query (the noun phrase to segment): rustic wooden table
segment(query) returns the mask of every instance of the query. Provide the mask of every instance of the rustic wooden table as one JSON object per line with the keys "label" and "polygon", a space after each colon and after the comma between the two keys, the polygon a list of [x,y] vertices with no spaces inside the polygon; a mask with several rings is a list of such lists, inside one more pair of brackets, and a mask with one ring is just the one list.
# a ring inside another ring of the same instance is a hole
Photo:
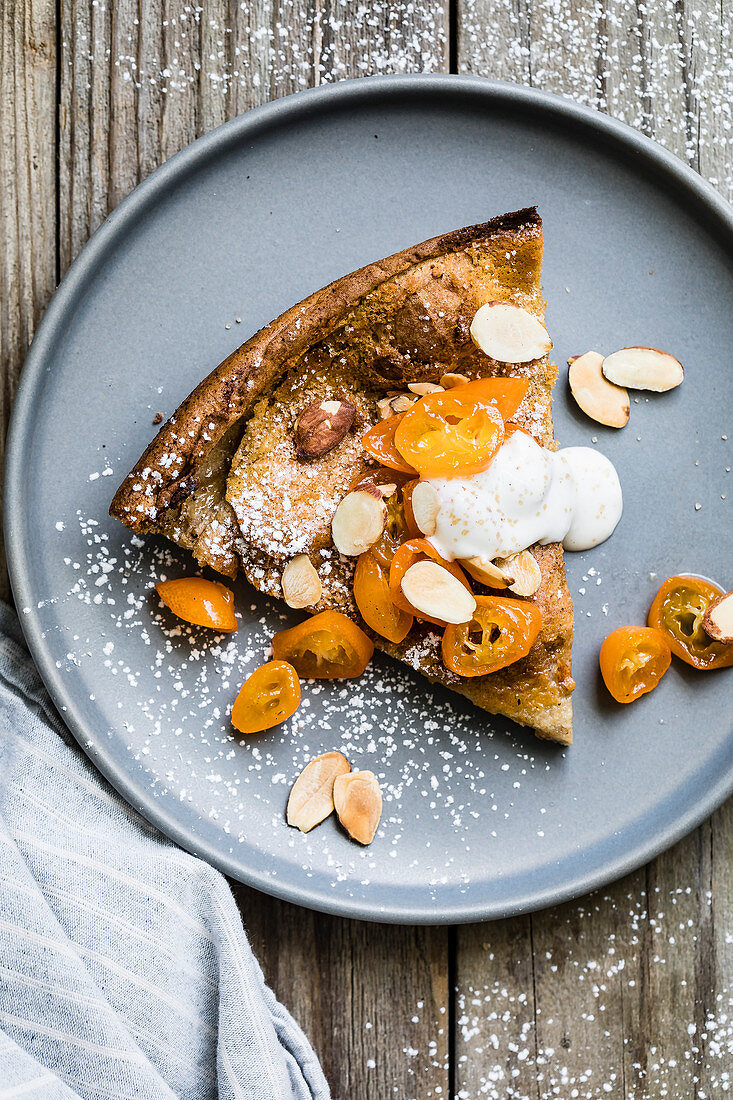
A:
{"label": "rustic wooden table", "polygon": [[[727,0],[362,0],[202,0],[203,6],[183,0],[0,0],[0,334],[3,420],[6,425],[16,384],[33,331],[60,277],[96,226],[137,183],[174,152],[218,124],[262,102],[328,80],[393,71],[459,71],[499,77],[569,95],[624,119],[665,144],[731,197],[733,186],[733,5]],[[311,1035],[336,1098],[463,1098],[625,1097],[712,1100],[727,1093],[733,1069],[733,804],[728,804],[672,850],[604,891],[545,912],[492,924],[432,929],[374,926],[307,912],[234,885],[244,921],[271,985]]]}

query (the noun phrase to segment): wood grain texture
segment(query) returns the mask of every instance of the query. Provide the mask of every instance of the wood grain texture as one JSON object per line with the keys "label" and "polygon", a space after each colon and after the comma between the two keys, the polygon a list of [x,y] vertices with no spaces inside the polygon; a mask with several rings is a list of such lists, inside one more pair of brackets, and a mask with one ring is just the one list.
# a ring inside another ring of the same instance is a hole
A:
{"label": "wood grain texture", "polygon": [[266,979],[303,1026],[319,1055],[335,1098],[394,1097],[404,1100],[448,1100],[449,1004],[446,930],[373,925],[316,914],[256,894],[239,885],[234,887],[252,945],[262,963]]}
{"label": "wood grain texture", "polygon": [[733,5],[717,0],[656,0],[648,5],[636,0],[470,0],[458,0],[457,51],[459,71],[506,79],[561,94],[608,112],[654,138],[698,170],[729,199],[733,196],[733,108],[730,91],[733,75]]}
{"label": "wood grain texture", "polygon": [[[461,929],[458,934],[458,973],[470,975],[474,996],[482,996],[488,1013],[477,1030],[457,1028],[455,1037],[456,1085],[460,1097],[622,1096],[642,1100],[719,1096],[733,1061],[730,1026],[725,1022],[732,1004],[733,962],[731,949],[733,813],[729,804],[673,849],[633,875],[589,898],[532,916],[518,943],[506,926],[497,935],[513,945],[502,951],[500,965],[484,948],[489,939],[482,929]],[[730,94],[733,78],[733,9],[727,4],[678,0],[645,5],[622,0],[511,0],[459,0],[458,51],[459,70],[512,80],[568,96],[614,115],[653,137],[705,175],[729,200],[733,195],[733,154]],[[510,982],[497,986],[497,976],[528,969],[524,987],[529,1004],[510,998]],[[516,955],[531,949],[529,964]],[[458,985],[466,998],[466,977]]]}
{"label": "wood grain texture", "polygon": [[61,5],[60,166],[60,264],[62,273],[100,222],[136,184],[162,162],[205,132],[259,103],[332,79],[396,71],[448,68],[448,0],[434,0],[402,10],[379,0],[365,7],[351,1],[345,8],[308,0],[256,0],[248,6],[229,0],[210,0],[202,10],[179,0],[151,0],[140,6],[136,0],[115,0],[115,4],[97,5],[88,0],[63,0]]}
{"label": "wood grain texture", "polygon": [[[0,4],[0,211],[5,243],[0,255],[0,328],[4,423],[29,341],[55,282],[102,220],[141,179],[194,138],[258,103],[322,82],[378,72],[447,70],[448,66],[546,88],[609,111],[664,143],[732,198],[733,6],[716,0],[465,0],[432,0],[419,4],[390,0],[209,0],[198,8],[180,0],[59,0],[57,28],[55,0],[7,0]],[[450,931],[372,926],[314,914],[234,886],[243,918],[269,982],[310,1034],[338,1100],[418,1100],[600,1097],[713,1099],[722,1093],[733,1058],[731,1035],[733,972],[733,805],[729,804],[669,853],[603,892],[537,915]]]}
{"label": "wood grain texture", "polygon": [[[0,230],[3,242],[0,251],[0,360],[3,384],[0,393],[0,461],[13,398],[22,365],[36,327],[56,283],[56,49],[55,6],[52,0],[37,0],[33,3],[0,3]],[[9,588],[3,550],[0,545],[0,598],[8,599]]]}

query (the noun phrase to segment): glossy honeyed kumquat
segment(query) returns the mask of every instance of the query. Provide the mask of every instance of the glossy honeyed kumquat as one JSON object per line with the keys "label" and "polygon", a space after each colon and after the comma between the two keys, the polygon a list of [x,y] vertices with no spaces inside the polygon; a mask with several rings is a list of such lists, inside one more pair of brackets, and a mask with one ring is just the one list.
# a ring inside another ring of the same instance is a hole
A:
{"label": "glossy honeyed kumquat", "polygon": [[471,621],[465,624],[446,626],[442,642],[442,657],[447,668],[460,676],[471,677],[489,674],[507,666],[527,655],[538,635],[542,625],[542,615],[538,607],[530,602],[491,596],[475,596],[477,606]]}
{"label": "glossy honeyed kumquat", "polygon": [[391,483],[396,485],[398,489],[414,475],[399,471],[385,466],[371,468],[365,473],[362,471],[354,478],[350,487],[352,491],[357,488],[370,484],[378,486],[385,486]]}
{"label": "glossy honeyed kumquat", "polygon": [[494,377],[474,380],[452,388],[449,392],[471,398],[482,403],[493,404],[498,410],[504,421],[510,420],[518,410],[529,389],[528,379],[515,377]]}
{"label": "glossy honeyed kumquat", "polygon": [[418,538],[422,537],[422,533],[416,522],[412,504],[412,495],[420,479],[416,478],[406,482],[402,489],[402,502],[405,524],[410,538]]}
{"label": "glossy honeyed kumquat", "polygon": [[394,555],[399,547],[410,537],[410,532],[407,526],[405,512],[400,491],[398,490],[385,500],[386,514],[384,528],[382,534],[375,544],[370,548],[370,552],[384,569],[389,571]]}
{"label": "glossy honeyed kumquat", "polygon": [[399,643],[407,636],[413,624],[413,615],[394,604],[391,598],[389,583],[389,573],[369,551],[359,556],[354,576],[354,598],[360,613],[367,625],[382,637],[394,643]]}
{"label": "glossy honeyed kumquat", "polygon": [[263,731],[281,723],[291,716],[299,706],[301,698],[300,682],[295,668],[286,661],[272,660],[258,667],[247,679],[240,690],[232,708],[231,717],[232,724],[241,733],[247,734]]}
{"label": "glossy honeyed kumquat", "polygon": [[395,447],[407,464],[415,469],[424,477],[445,477],[470,475],[485,469],[499,450],[504,438],[504,421],[495,403],[481,400],[479,390],[467,393],[473,383],[448,390],[431,393],[417,401],[402,417],[395,430],[394,441]]}
{"label": "glossy honeyed kumquat", "polygon": [[415,538],[407,541],[399,548],[394,556],[390,570],[389,581],[390,596],[395,606],[420,619],[441,626],[446,626],[445,621],[433,618],[422,612],[418,612],[409,602],[402,591],[401,582],[408,569],[419,561],[430,560],[445,568],[471,592],[470,584],[459,566],[442,558],[429,541],[423,538]]}
{"label": "glossy honeyed kumquat", "polygon": [[365,432],[361,442],[365,451],[383,465],[397,471],[415,476],[417,472],[403,457],[395,446],[395,433],[404,414],[397,414],[380,421]]}
{"label": "glossy honeyed kumquat", "polygon": [[618,703],[629,703],[654,689],[666,672],[671,662],[671,651],[669,642],[663,632],[651,627],[628,626],[616,629],[605,639],[601,647],[599,658],[601,673],[607,689]]}
{"label": "glossy honeyed kumquat", "polygon": [[371,640],[357,624],[340,612],[329,610],[315,615],[294,627],[276,633],[273,638],[273,653],[276,659],[290,662],[302,678],[312,679],[340,679],[353,678],[362,674],[373,654],[374,646]]}
{"label": "glossy honeyed kumquat", "polygon": [[712,639],[704,629],[702,620],[710,604],[723,594],[723,590],[710,582],[697,577],[687,576],[675,576],[666,580],[657,593],[651,606],[648,618],[648,625],[662,631],[666,635],[673,654],[697,670],[711,670],[733,666],[733,644],[719,642]]}
{"label": "glossy honeyed kumquat", "polygon": [[160,581],[155,587],[160,599],[176,616],[191,624],[210,628],[223,632],[235,632],[238,626],[234,610],[234,593],[222,584],[197,576]]}

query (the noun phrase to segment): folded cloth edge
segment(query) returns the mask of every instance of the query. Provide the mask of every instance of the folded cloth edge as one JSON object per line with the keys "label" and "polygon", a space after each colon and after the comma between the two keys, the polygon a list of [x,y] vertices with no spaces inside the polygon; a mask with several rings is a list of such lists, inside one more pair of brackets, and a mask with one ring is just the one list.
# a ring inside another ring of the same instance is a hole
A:
{"label": "folded cloth edge", "polygon": [[0,1100],[14,1095],[147,1097],[220,1098],[328,1100],[329,1090],[316,1055],[304,1034],[266,984],[245,935],[235,900],[223,875],[160,834],[113,790],[72,738],[52,704],[29,655],[14,610],[0,602]]}

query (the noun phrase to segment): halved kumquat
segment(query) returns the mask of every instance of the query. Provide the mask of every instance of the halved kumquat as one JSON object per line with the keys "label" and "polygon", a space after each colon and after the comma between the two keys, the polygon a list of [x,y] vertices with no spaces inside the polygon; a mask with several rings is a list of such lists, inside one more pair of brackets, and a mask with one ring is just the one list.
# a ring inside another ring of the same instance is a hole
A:
{"label": "halved kumquat", "polygon": [[629,703],[654,689],[668,669],[671,662],[671,648],[666,635],[660,630],[650,627],[629,626],[616,629],[605,639],[601,647],[599,658],[601,672],[606,688],[618,703]]}
{"label": "halved kumquat", "polygon": [[294,713],[300,704],[301,696],[300,682],[295,668],[285,661],[273,660],[259,666],[247,679],[240,690],[232,708],[231,717],[232,724],[240,733],[247,734],[264,731],[284,721]]}
{"label": "halved kumquat", "polygon": [[156,584],[156,590],[163,603],[179,618],[191,624],[205,627],[223,632],[233,632],[237,630],[238,625],[234,611],[234,593],[224,585],[199,576],[193,576],[168,580]]}
{"label": "halved kumquat", "polygon": [[404,640],[413,625],[413,615],[394,604],[391,598],[389,583],[389,573],[369,551],[359,556],[354,576],[354,598],[360,613],[366,624],[380,636],[394,643],[398,643]]}
{"label": "halved kumquat", "polygon": [[710,582],[694,576],[676,576],[667,579],[658,591],[651,606],[648,618],[648,625],[662,631],[666,635],[673,654],[697,670],[711,670],[733,666],[733,644],[716,641],[704,630],[703,621],[711,604],[723,594],[723,590]]}
{"label": "halved kumquat", "polygon": [[449,390],[431,393],[417,401],[410,410],[403,414],[395,429],[394,445],[406,464],[417,470],[423,478],[463,476],[479,472],[487,467],[498,451],[504,439],[504,421],[494,402],[480,400],[480,391],[466,392],[479,383],[469,383]]}
{"label": "halved kumquat", "polygon": [[538,607],[531,602],[495,596],[476,596],[476,609],[469,623],[446,626],[442,642],[443,661],[449,670],[464,678],[486,675],[514,663],[528,654],[542,627],[542,615]]}
{"label": "halved kumquat", "polygon": [[363,673],[373,653],[374,644],[361,628],[341,612],[326,610],[291,628],[277,632],[273,638],[273,653],[276,659],[290,662],[303,679],[344,679],[358,677]]}

